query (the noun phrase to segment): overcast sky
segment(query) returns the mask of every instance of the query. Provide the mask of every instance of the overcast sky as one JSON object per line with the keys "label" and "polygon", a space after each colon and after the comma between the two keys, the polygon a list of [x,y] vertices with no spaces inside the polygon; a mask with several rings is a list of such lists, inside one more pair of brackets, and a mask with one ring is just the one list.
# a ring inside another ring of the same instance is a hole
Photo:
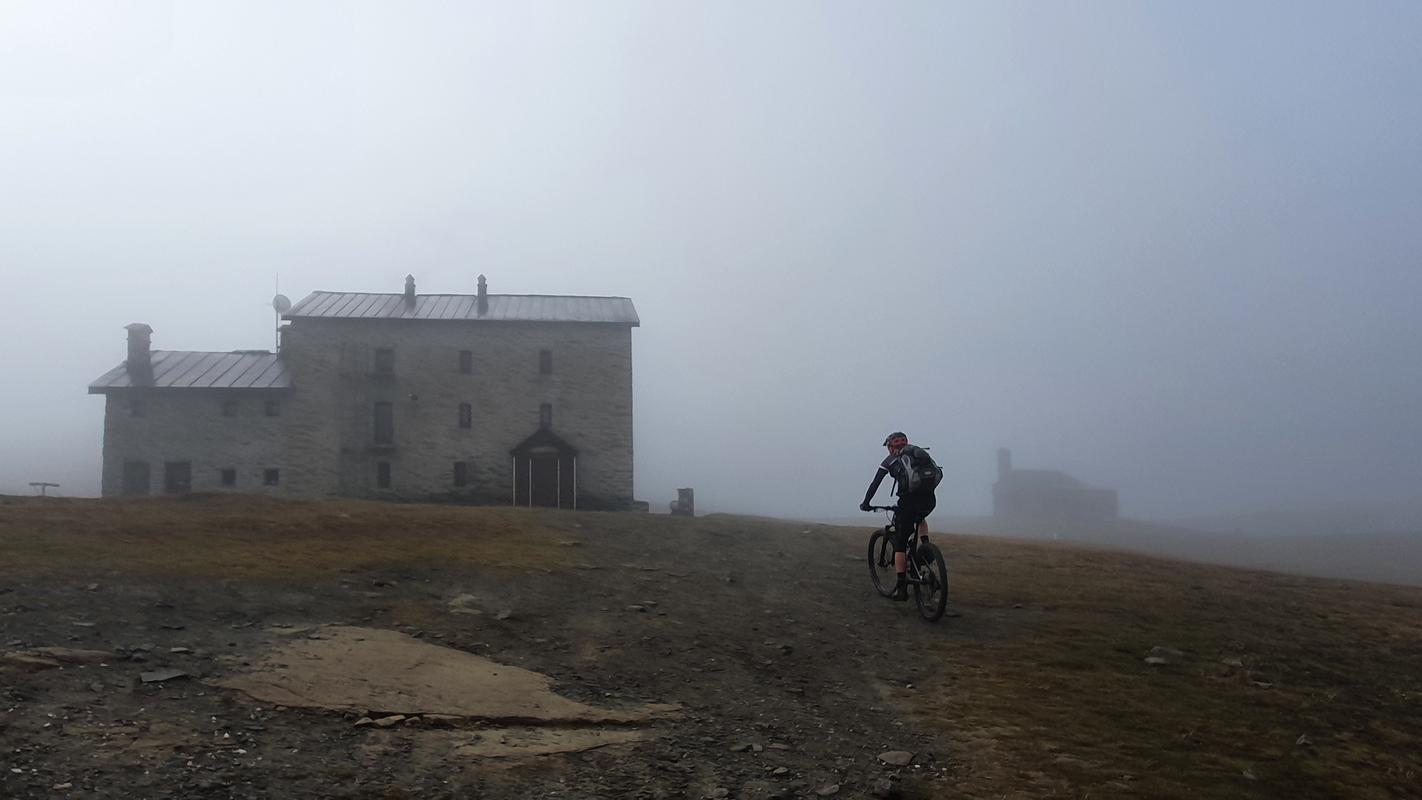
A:
{"label": "overcast sky", "polygon": [[483,272],[492,292],[629,295],[644,322],[634,333],[636,494],[664,508],[678,486],[696,487],[699,509],[810,516],[852,516],[893,428],[930,447],[948,471],[939,509],[966,514],[988,510],[996,447],[1012,446],[1018,466],[1054,467],[1120,491],[1123,514],[1150,518],[1331,501],[1391,502],[1418,494],[1422,475],[1422,3],[1140,3],[648,3],[58,2],[0,2],[0,269],[3,275],[0,492],[29,493],[28,480],[57,480],[68,494],[97,494],[103,400],[85,386],[124,358],[124,324],[149,322],[157,349],[269,348],[275,276],[294,300],[313,290],[399,291],[409,271],[423,292],[471,292]]}

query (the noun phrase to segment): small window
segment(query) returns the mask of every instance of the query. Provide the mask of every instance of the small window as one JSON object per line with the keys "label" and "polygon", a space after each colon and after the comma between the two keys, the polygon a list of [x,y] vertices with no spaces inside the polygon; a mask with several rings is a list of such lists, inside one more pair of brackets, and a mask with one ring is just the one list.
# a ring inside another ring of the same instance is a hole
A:
{"label": "small window", "polygon": [[140,418],[145,416],[146,411],[144,399],[140,397],[131,397],[128,404],[130,417]]}
{"label": "small window", "polygon": [[472,427],[472,407],[470,403],[459,403],[458,424],[460,428],[468,429]]}
{"label": "small window", "polygon": [[222,404],[222,415],[225,417],[237,417],[238,413],[239,401],[235,398],[226,398]]}
{"label": "small window", "polygon": [[264,485],[271,486],[279,485],[280,477],[280,473],[279,469],[273,468],[268,468],[263,470],[263,481]]}
{"label": "small window", "polygon": [[540,427],[545,428],[550,428],[552,421],[552,404],[545,403],[540,405],[539,420]]}
{"label": "small window", "polygon": [[374,407],[374,444],[393,444],[394,439],[393,426],[394,422],[393,415],[393,404],[389,402],[375,402]]}
{"label": "small window", "polygon": [[395,353],[393,349],[387,348],[377,348],[374,352],[374,372],[378,374],[393,374],[395,370]]}
{"label": "small window", "polygon": [[465,487],[468,483],[468,479],[467,462],[462,461],[458,461],[453,463],[453,484],[457,487]]}
{"label": "small window", "polygon": [[459,353],[459,372],[466,374],[472,374],[472,351],[468,350],[461,350]]}
{"label": "small window", "polygon": [[265,400],[265,415],[268,417],[276,417],[280,415],[280,401],[273,399]]}
{"label": "small window", "polygon": [[235,469],[231,468],[223,468],[220,472],[221,485],[225,487],[232,487],[236,485],[236,478],[237,474]]}
{"label": "small window", "polygon": [[539,355],[539,370],[541,374],[551,374],[553,370],[552,363],[552,351],[547,349],[542,349]]}
{"label": "small window", "polygon": [[391,463],[387,461],[381,461],[377,463],[377,486],[380,488],[390,488],[391,484]]}

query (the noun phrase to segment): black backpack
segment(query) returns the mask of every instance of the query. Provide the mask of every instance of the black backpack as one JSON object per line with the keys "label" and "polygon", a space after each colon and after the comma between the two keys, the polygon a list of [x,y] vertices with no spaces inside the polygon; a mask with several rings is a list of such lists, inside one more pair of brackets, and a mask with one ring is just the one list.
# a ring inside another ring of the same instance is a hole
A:
{"label": "black backpack", "polygon": [[899,456],[902,477],[898,477],[901,494],[908,494],[924,491],[931,491],[939,485],[943,476],[943,471],[930,456],[925,448],[907,445]]}

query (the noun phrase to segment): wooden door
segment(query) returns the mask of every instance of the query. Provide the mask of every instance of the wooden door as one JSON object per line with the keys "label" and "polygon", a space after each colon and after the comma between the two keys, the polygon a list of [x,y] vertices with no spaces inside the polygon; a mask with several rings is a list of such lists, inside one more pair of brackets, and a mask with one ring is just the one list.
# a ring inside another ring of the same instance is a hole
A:
{"label": "wooden door", "polygon": [[559,507],[559,458],[554,455],[537,455],[532,457],[531,464],[532,492],[532,505],[548,507]]}

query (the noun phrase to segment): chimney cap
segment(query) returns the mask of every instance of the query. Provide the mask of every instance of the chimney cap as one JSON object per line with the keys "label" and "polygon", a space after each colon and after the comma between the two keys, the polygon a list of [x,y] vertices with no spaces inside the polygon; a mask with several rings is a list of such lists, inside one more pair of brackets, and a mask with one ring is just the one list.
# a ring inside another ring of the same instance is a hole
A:
{"label": "chimney cap", "polygon": [[134,322],[123,327],[131,334],[138,333],[147,333],[151,334],[153,330],[150,326],[145,323],[140,323]]}

